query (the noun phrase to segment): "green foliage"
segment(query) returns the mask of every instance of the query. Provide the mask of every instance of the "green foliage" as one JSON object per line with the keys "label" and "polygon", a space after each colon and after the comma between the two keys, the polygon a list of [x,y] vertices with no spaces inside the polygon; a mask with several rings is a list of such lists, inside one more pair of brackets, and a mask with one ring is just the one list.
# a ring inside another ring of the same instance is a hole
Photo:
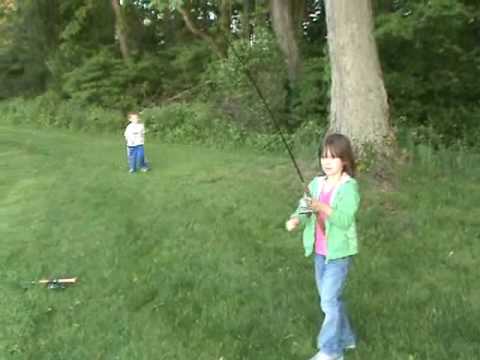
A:
{"label": "green foliage", "polygon": [[192,103],[173,103],[168,106],[148,108],[142,112],[142,118],[149,134],[170,143],[197,144],[204,144],[220,148],[246,146],[252,149],[263,151],[279,151],[283,150],[283,145],[278,135],[249,132],[237,126],[223,117],[221,113],[208,104],[200,102]]}
{"label": "green foliage", "polygon": [[[201,102],[175,103],[160,107],[149,107],[144,109],[141,116],[146,126],[148,137],[157,138],[169,143],[202,144],[217,148],[232,148],[243,147],[262,152],[284,152],[285,148],[278,133],[260,133],[246,130],[234,124],[210,104]],[[125,116],[118,110],[107,109],[96,105],[89,105],[78,99],[63,100],[56,92],[49,92],[33,99],[16,98],[8,101],[0,102],[0,109],[4,123],[18,125],[30,125],[49,128],[56,127],[82,131],[121,132],[126,124]],[[304,123],[295,134],[284,134],[290,146],[294,147],[300,151],[312,145],[316,146],[324,130],[314,121]]]}
{"label": "green foliage", "polygon": [[162,80],[164,83],[164,88],[165,92],[162,97],[173,97],[182,92],[189,92],[188,96],[201,94],[201,91],[196,91],[195,87],[202,84],[203,75],[213,55],[207,44],[204,41],[194,40],[186,44],[182,43],[173,45],[167,48],[159,54],[155,61],[162,64],[163,74]]}
{"label": "green foliage", "polygon": [[125,125],[125,119],[121,112],[107,109],[93,105],[88,105],[77,100],[63,100],[56,92],[48,92],[43,95],[30,99],[17,98],[7,101],[0,102],[0,111],[3,115],[3,122],[18,125],[31,125],[41,127],[57,127],[77,130],[94,131],[118,131]]}
{"label": "green foliage", "polygon": [[216,115],[208,106],[201,103],[189,104],[174,103],[163,107],[158,107],[148,108],[142,111],[142,118],[149,134],[156,136],[168,142],[180,142],[184,143],[195,142],[201,142],[205,137],[206,132],[210,129],[215,122]]}
{"label": "green foliage", "polygon": [[[147,108],[142,112],[142,118],[150,135],[171,143],[196,144],[204,144],[219,148],[246,147],[253,150],[264,152],[285,152],[285,147],[278,132],[264,133],[253,131],[248,131],[225,118],[219,110],[214,108],[210,104],[201,102],[191,103],[173,103],[168,106]],[[321,140],[326,130],[326,126],[320,126],[318,120],[305,121],[294,134],[283,133],[287,142],[294,150],[303,152],[307,149],[316,148]]]}
{"label": "green foliage", "polygon": [[167,9],[174,9],[183,5],[184,4],[184,0],[150,0],[150,2],[154,7],[160,11]]}
{"label": "green foliage", "polygon": [[61,15],[63,21],[59,29],[60,32],[59,37],[61,41],[58,48],[68,65],[75,66],[83,61],[85,56],[88,56],[96,52],[104,46],[112,45],[114,41],[114,30],[115,18],[111,6],[111,2],[106,1],[86,0],[73,0],[68,2],[60,2],[57,10]]}
{"label": "green foliage", "polygon": [[111,52],[104,50],[86,60],[83,64],[72,71],[64,75],[64,81],[63,90],[68,97],[78,100],[87,104],[93,104],[107,108],[117,109],[125,111],[134,108],[151,96],[162,91],[162,76],[164,71],[152,57],[145,57],[139,62],[126,62],[113,56]]}
{"label": "green foliage", "polygon": [[86,103],[94,103],[108,107],[121,106],[125,105],[128,108],[132,107],[136,99],[126,96],[125,91],[131,80],[134,75],[129,67],[121,59],[117,59],[111,55],[108,51],[101,51],[100,53],[86,60],[81,66],[76,68],[71,72],[64,75],[64,81],[63,90],[69,97],[78,99]]}
{"label": "green foliage", "polygon": [[322,57],[312,57],[304,60],[301,76],[294,90],[292,102],[292,118],[291,122],[297,127],[303,124],[315,123],[321,127],[326,127],[328,122],[328,112],[330,100],[330,68],[327,55]]}
{"label": "green foliage", "polygon": [[74,100],[69,100],[71,101],[62,102],[57,110],[55,126],[69,128],[69,129],[89,131],[98,131],[119,132],[123,128],[126,121],[122,113],[118,111],[106,109],[98,106],[92,105],[85,107],[84,103]]}
{"label": "green foliage", "polygon": [[[0,7],[0,99],[18,96],[31,97],[41,94],[46,96],[25,104],[27,113],[42,99],[56,97],[60,107],[65,97],[72,107],[99,107],[123,112],[148,107],[170,107],[171,101],[190,102],[195,109],[200,101],[207,103],[220,112],[221,125],[249,135],[259,134],[258,139],[273,132],[273,127],[255,90],[245,75],[242,63],[234,56],[233,49],[237,52],[259,86],[283,129],[292,134],[315,123],[321,130],[327,125],[330,77],[325,35],[324,7],[321,2],[307,1],[304,7],[309,20],[303,23],[304,37],[300,40],[302,67],[298,82],[293,89],[287,86],[286,65],[264,15],[268,8],[265,2],[257,2],[252,9],[252,38],[233,42],[226,59],[218,60],[205,39],[190,32],[177,9],[181,4],[188,11],[199,30],[223,43],[219,15],[221,2],[127,0],[122,6],[131,58],[128,62],[122,61],[115,32],[115,18],[110,1],[84,0],[25,0],[15,2],[18,6],[17,11],[5,11],[3,2]],[[435,146],[454,145],[459,142],[474,146],[478,137],[480,58],[478,39],[480,32],[480,7],[478,1],[470,0],[453,1],[449,0],[414,1],[410,0],[373,0],[376,13],[376,33],[394,124],[398,128],[414,129],[419,141],[427,141]],[[59,121],[52,112],[39,110],[39,123],[49,126]],[[235,20],[244,3],[234,1],[232,29],[236,29]],[[85,125],[80,114],[77,120],[65,120],[67,124]],[[271,142],[261,140],[267,148]]]}
{"label": "green foliage", "polygon": [[286,104],[285,105],[287,79],[286,68],[284,62],[272,33],[268,30],[258,28],[254,42],[239,40],[232,42],[233,49],[229,49],[229,54],[227,58],[212,62],[204,78],[212,84],[212,91],[208,93],[209,99],[215,103],[219,108],[231,117],[233,122],[243,128],[260,132],[271,131],[273,127],[263,105],[252,84],[244,73],[247,69],[265,97],[270,107],[282,123],[286,124],[288,119],[285,118]]}
{"label": "green foliage", "polygon": [[[16,2],[18,9],[12,17],[8,19],[8,31],[0,36],[0,44],[4,37],[8,37],[7,46],[0,56],[0,78],[5,85],[14,91],[4,94],[0,93],[0,98],[20,95],[27,96],[35,95],[52,88],[58,90],[62,81],[63,74],[72,70],[81,63],[85,57],[90,55],[103,45],[111,44],[114,39],[113,32],[113,16],[109,2],[89,0],[88,1],[72,0],[67,2],[56,0],[27,0]],[[3,67],[4,62],[7,66]]]}
{"label": "green foliage", "polygon": [[420,2],[399,1],[395,11],[378,15],[377,37],[384,69],[386,85],[389,93],[394,117],[402,120],[399,126],[433,128],[445,144],[452,144],[468,133],[477,133],[480,90],[477,80],[480,76],[479,52],[476,38],[480,28],[477,24],[480,19],[480,8],[453,1],[442,0]]}
{"label": "green foliage", "polygon": [[18,95],[31,96],[45,91],[47,86],[48,72],[45,63],[48,53],[54,46],[56,37],[55,32],[55,15],[51,12],[52,2],[45,0],[25,0],[15,2],[16,10],[0,17],[0,81],[2,85],[0,91],[0,99]]}
{"label": "green foliage", "polygon": [[10,123],[15,125],[28,124],[44,127],[54,126],[55,122],[55,115],[57,108],[61,100],[57,93],[49,92],[41,96],[36,97],[32,99],[16,98],[6,101],[0,102],[0,110],[3,115],[3,121],[6,123]]}

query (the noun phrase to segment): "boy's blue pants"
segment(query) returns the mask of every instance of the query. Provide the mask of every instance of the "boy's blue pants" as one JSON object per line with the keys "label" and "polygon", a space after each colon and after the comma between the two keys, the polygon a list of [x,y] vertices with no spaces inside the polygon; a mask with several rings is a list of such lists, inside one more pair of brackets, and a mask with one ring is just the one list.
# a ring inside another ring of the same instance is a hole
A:
{"label": "boy's blue pants", "polygon": [[141,168],[147,168],[147,165],[145,161],[144,150],[144,145],[138,145],[136,146],[127,146],[127,149],[128,163],[130,171],[136,171],[138,167]]}

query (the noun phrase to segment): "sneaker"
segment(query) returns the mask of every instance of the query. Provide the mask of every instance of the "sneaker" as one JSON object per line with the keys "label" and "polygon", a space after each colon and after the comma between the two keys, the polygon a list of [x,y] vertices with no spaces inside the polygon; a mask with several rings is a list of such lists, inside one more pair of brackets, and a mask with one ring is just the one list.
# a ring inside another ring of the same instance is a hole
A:
{"label": "sneaker", "polygon": [[149,168],[141,168],[141,172],[148,172],[149,170]]}
{"label": "sneaker", "polygon": [[308,360],[344,360],[344,359],[343,355],[338,356],[334,356],[328,355],[320,351],[317,353],[311,358]]}
{"label": "sneaker", "polygon": [[356,345],[354,342],[353,344],[349,344],[345,346],[344,347],[345,350],[352,350],[356,349]]}
{"label": "sneaker", "polygon": [[129,173],[131,173],[131,174],[135,172],[135,170],[133,169],[129,169]]}

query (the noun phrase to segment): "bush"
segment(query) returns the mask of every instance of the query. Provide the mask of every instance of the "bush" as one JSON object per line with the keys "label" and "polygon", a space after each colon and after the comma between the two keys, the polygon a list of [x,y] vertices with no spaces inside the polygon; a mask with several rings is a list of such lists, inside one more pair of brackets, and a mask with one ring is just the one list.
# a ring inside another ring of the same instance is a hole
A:
{"label": "bush", "polygon": [[97,106],[89,106],[78,100],[62,100],[56,93],[48,92],[43,95],[32,99],[16,98],[6,101],[0,103],[0,110],[6,123],[17,125],[25,124],[43,127],[54,127],[78,130],[111,131],[120,129],[125,125],[125,120],[121,112],[102,108]]}
{"label": "bush", "polygon": [[[148,108],[142,112],[142,117],[148,132],[152,135],[170,143],[199,144],[206,144],[220,148],[244,146],[256,151],[285,152],[285,146],[278,132],[265,133],[253,131],[248,131],[232,123],[229,119],[225,119],[220,112],[207,103],[196,102],[191,104],[183,103],[173,103],[168,106]],[[317,148],[325,132],[325,127],[320,126],[321,120],[305,122],[294,134],[283,133],[284,137],[290,147],[296,151],[311,150],[312,146]]]}
{"label": "bush", "polygon": [[139,105],[150,97],[162,92],[162,79],[164,72],[155,57],[145,57],[140,61],[127,63],[120,59],[116,58],[107,50],[103,50],[89,58],[79,67],[64,75],[64,82],[62,90],[69,98],[88,104],[116,110],[126,111]]}
{"label": "bush", "polygon": [[[231,121],[222,117],[221,113],[214,109],[210,104],[196,102],[191,104],[183,103],[175,103],[162,107],[156,107],[145,109],[142,113],[142,118],[149,133],[169,143],[200,144],[204,144],[220,148],[246,146],[252,149],[262,151],[276,151],[284,149],[281,139],[277,134],[270,134],[254,132],[249,132],[242,128],[234,125]],[[291,142],[291,136],[287,137]]]}
{"label": "bush", "polygon": [[292,124],[296,130],[304,125],[313,124],[320,124],[322,128],[328,126],[328,114],[330,98],[330,67],[327,54],[323,56],[315,57],[305,59],[303,65],[301,75],[295,90],[292,102]]}
{"label": "bush", "polygon": [[402,121],[396,125],[424,129],[435,129],[437,140],[447,145],[454,144],[465,135],[477,133],[478,123],[478,100],[480,93],[477,80],[480,76],[480,55],[477,40],[479,8],[462,1],[435,0],[437,1],[394,1],[394,10],[377,16],[377,41],[384,71],[387,90],[393,116]]}
{"label": "bush", "polygon": [[73,100],[64,101],[59,105],[56,116],[55,126],[76,130],[93,131],[119,131],[126,123],[125,118],[120,111],[102,108],[98,106],[88,106],[81,102],[73,99]]}
{"label": "bush", "polygon": [[[278,133],[264,133],[246,130],[234,124],[210,104],[201,102],[192,103],[174,103],[161,107],[153,107],[143,110],[141,116],[149,136],[156,137],[168,143],[203,144],[220,148],[228,148],[246,146],[253,150],[273,152],[285,152],[285,147]],[[8,101],[0,102],[0,109],[6,122],[13,124],[27,124],[44,127],[54,127],[85,131],[121,131],[126,125],[126,117],[119,111],[86,104],[78,99],[62,100],[54,93],[47,93],[34,99],[16,98]],[[304,123],[295,134],[284,134],[286,140],[291,147],[300,149],[313,145],[318,147],[319,139],[323,136],[324,130],[315,120]]]}
{"label": "bush", "polygon": [[29,120],[29,114],[34,113],[28,108],[32,106],[32,102],[28,102],[23,98],[19,97],[0,102],[0,110],[2,114],[2,119],[5,123],[15,125],[19,125],[25,123],[28,118]]}
{"label": "bush", "polygon": [[167,142],[186,143],[208,143],[222,146],[231,141],[236,142],[241,138],[240,131],[237,132],[228,126],[226,121],[209,105],[204,103],[196,102],[191,104],[183,103],[174,103],[161,107],[154,107],[145,109],[142,113],[142,118],[145,123],[146,129],[153,135]]}
{"label": "bush", "polygon": [[3,101],[1,107],[4,119],[9,123],[16,125],[23,124],[32,124],[44,127],[55,126],[55,116],[57,107],[61,100],[57,94],[52,92],[47,92],[44,94],[31,99],[27,99],[20,97]]}

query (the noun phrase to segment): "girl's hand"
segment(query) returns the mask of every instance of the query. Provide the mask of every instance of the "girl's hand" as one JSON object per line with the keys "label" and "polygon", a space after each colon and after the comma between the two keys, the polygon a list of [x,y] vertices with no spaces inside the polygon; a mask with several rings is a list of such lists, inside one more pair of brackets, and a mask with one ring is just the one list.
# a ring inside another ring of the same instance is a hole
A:
{"label": "girl's hand", "polygon": [[317,213],[321,212],[327,215],[328,216],[331,214],[332,210],[332,208],[328,205],[317,200],[313,199],[312,199],[310,203],[310,206],[313,211]]}
{"label": "girl's hand", "polygon": [[286,223],[286,228],[289,232],[295,229],[300,223],[300,222],[299,218],[293,217],[294,218],[290,218]]}

